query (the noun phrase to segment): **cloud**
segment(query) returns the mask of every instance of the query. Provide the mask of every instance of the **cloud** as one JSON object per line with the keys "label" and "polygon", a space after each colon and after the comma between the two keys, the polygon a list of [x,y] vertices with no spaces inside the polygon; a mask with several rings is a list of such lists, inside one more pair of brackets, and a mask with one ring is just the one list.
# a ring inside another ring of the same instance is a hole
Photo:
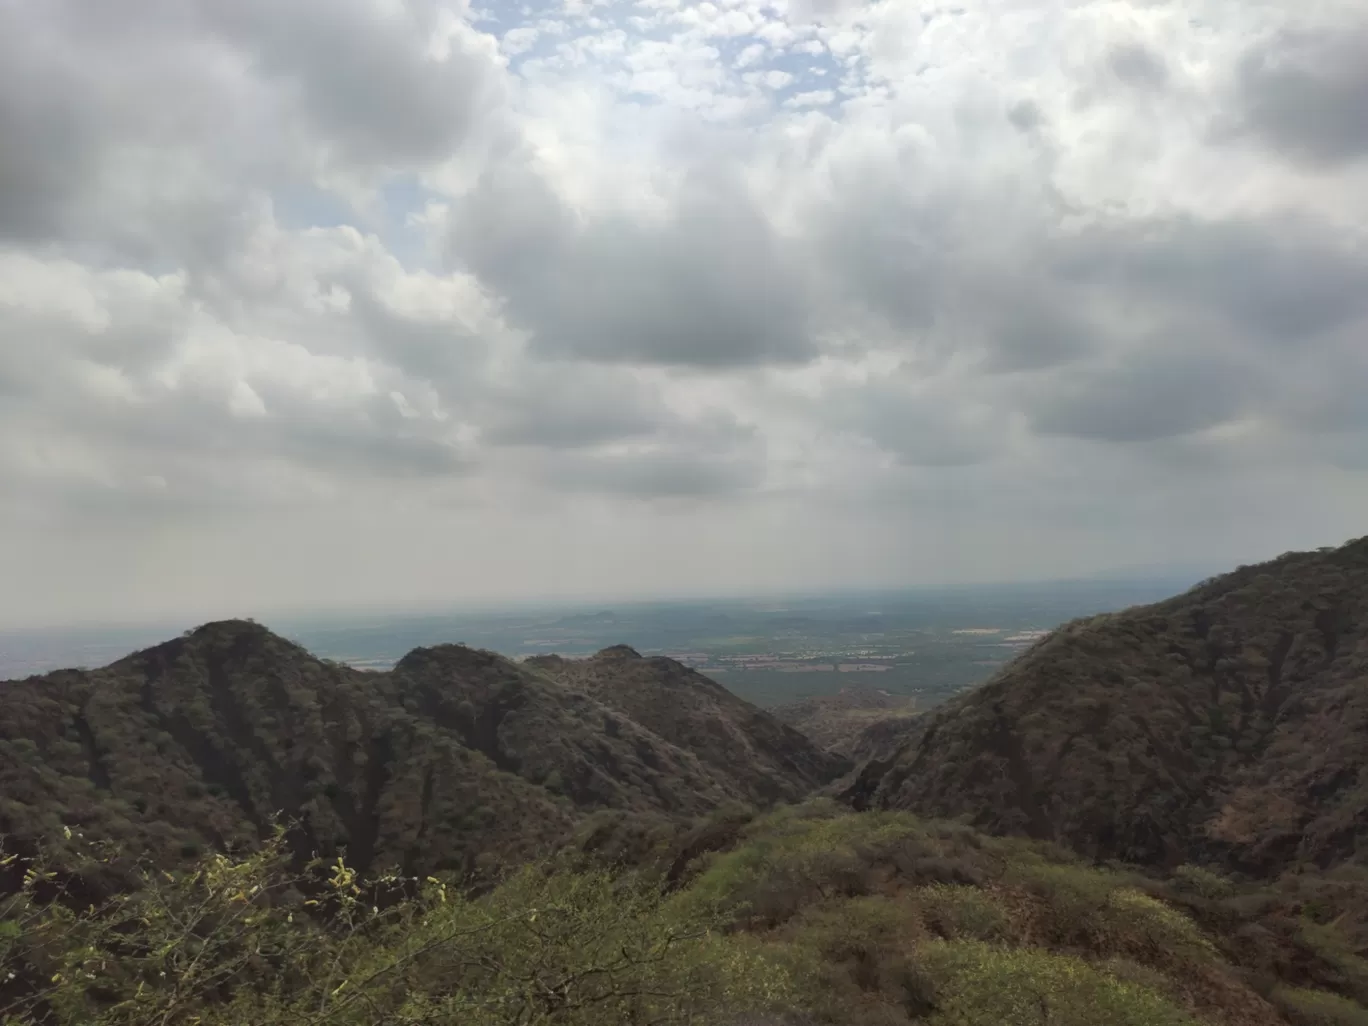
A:
{"label": "cloud", "polygon": [[0,0],[0,557],[21,578],[0,618],[66,618],[281,595],[306,605],[347,585],[335,566],[366,537],[365,582],[379,596],[447,598],[571,589],[660,590],[660,574],[726,590],[982,576],[1050,576],[1182,549],[1237,561],[1358,531],[1367,510],[1363,341],[1368,325],[1368,184],[1362,11],[1350,0],[1302,11],[1285,5],[1044,3],[1025,13],[1005,0],[933,11],[891,2],[468,5],[462,0],[110,4]]}
{"label": "cloud", "polygon": [[925,468],[962,467],[987,461],[1005,449],[1005,425],[978,401],[958,394],[955,380],[901,381],[884,379],[830,398],[837,424],[870,441],[905,466]]}
{"label": "cloud", "polygon": [[1246,128],[1269,146],[1295,160],[1317,166],[1336,165],[1368,157],[1368,121],[1363,114],[1368,105],[1368,25],[1360,20],[1357,24],[1337,25],[1318,32],[1292,27],[1253,48],[1241,61],[1238,73],[1238,116]]}
{"label": "cloud", "polygon": [[387,5],[367,0],[301,0],[284,5],[263,0],[250,0],[226,5],[207,1],[198,5],[200,16],[210,29],[237,43],[257,71],[305,116],[330,157],[344,165],[410,166],[447,158],[472,130],[479,116],[499,101],[492,43],[473,32],[452,10],[429,0]]}
{"label": "cloud", "polygon": [[1257,392],[1258,375],[1237,360],[1181,349],[1165,352],[1160,341],[1154,351],[1142,351],[1114,366],[1076,370],[1045,387],[1032,402],[1032,424],[1038,432],[1113,443],[1147,442],[1185,436],[1224,424],[1238,417]]}
{"label": "cloud", "polygon": [[492,388],[488,397],[490,410],[483,424],[483,438],[491,444],[506,446],[539,446],[554,450],[588,448],[621,441],[647,439],[680,421],[664,404],[660,391],[640,382],[628,372],[605,368],[587,369],[576,363],[550,363],[537,365],[504,388]]}
{"label": "cloud", "polygon": [[576,217],[540,174],[526,162],[493,169],[453,212],[451,244],[454,257],[503,295],[509,321],[531,332],[531,349],[549,358],[713,368],[804,360],[814,354],[805,268],[784,246],[742,184],[726,173],[691,173],[660,219],[648,224],[612,211]]}
{"label": "cloud", "polygon": [[1107,55],[1107,64],[1112,73],[1122,82],[1133,87],[1147,89],[1161,89],[1168,83],[1169,75],[1168,68],[1161,55],[1136,41],[1115,45]]}
{"label": "cloud", "polygon": [[1184,307],[1224,318],[1250,337],[1285,346],[1297,345],[1368,313],[1368,259],[1356,234],[1295,216],[1268,214],[1261,217],[1202,221],[1189,217],[1101,227],[1080,233],[1059,246],[1056,266],[1065,277],[1124,289],[1158,307]]}
{"label": "cloud", "polygon": [[750,427],[723,412],[688,419],[680,418],[647,438],[637,438],[592,449],[580,449],[541,463],[539,471],[548,483],[571,492],[604,492],[637,500],[692,501],[732,497],[759,488],[766,479],[765,441]]}

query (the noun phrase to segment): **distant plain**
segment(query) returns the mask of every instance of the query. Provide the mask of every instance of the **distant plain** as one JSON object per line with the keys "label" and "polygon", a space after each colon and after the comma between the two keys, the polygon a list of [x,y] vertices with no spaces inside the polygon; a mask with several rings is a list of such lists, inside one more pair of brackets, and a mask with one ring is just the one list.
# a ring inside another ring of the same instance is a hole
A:
{"label": "distant plain", "polygon": [[[773,598],[624,603],[358,615],[297,615],[261,619],[264,624],[320,656],[363,668],[384,669],[415,647],[454,642],[518,657],[553,652],[568,656],[587,655],[610,645],[627,644],[645,655],[668,655],[699,669],[747,700],[767,707],[834,692],[851,683],[870,685],[897,695],[915,695],[919,707],[929,707],[987,678],[1040,634],[1074,618],[1158,600],[1197,582],[1193,577],[1072,581]],[[195,624],[165,623],[0,631],[0,681],[61,668],[102,666],[138,648],[168,639]]]}

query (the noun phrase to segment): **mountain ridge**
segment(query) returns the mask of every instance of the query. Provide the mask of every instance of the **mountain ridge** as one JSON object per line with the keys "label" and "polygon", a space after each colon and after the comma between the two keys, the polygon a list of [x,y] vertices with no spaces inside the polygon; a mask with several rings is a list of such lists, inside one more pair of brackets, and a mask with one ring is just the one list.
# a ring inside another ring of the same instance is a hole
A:
{"label": "mountain ridge", "polygon": [[[586,815],[599,808],[689,818],[728,803],[765,800],[750,784],[728,774],[726,761],[687,751],[596,698],[496,654],[454,645],[415,649],[388,672],[364,672],[322,659],[251,621],[218,621],[91,671],[67,670],[0,683],[0,834],[55,837],[67,826],[169,859],[204,849],[249,846],[266,834],[277,817],[292,824],[292,838],[301,851],[345,851],[358,868],[389,861],[414,872],[448,868],[471,873],[479,863],[525,859],[562,841]],[[758,747],[779,739],[800,757],[774,798],[796,798],[812,788],[797,764],[839,767],[804,739],[773,722]],[[768,715],[736,699],[741,734],[769,723]]]}
{"label": "mountain ridge", "polygon": [[1368,663],[1368,537],[1331,549],[1289,554],[1203,582],[1181,595],[1148,606],[1074,621],[1052,632],[975,690],[907,724],[889,757],[868,761],[845,789],[844,798],[857,808],[896,808],[934,816],[964,817],[986,830],[1055,840],[1094,856],[1170,867],[1191,859],[1265,876],[1300,863],[1322,867],[1362,858],[1368,848]]}

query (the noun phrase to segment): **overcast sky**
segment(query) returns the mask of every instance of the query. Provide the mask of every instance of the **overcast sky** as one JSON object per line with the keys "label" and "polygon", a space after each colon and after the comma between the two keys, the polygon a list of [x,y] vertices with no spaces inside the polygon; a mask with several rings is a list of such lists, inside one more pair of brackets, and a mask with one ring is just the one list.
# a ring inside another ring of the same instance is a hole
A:
{"label": "overcast sky", "polygon": [[1061,577],[1120,566],[1237,563],[1368,533],[1368,17],[1363,0],[713,0],[486,0],[0,0],[0,624],[229,615],[329,606],[774,590]]}

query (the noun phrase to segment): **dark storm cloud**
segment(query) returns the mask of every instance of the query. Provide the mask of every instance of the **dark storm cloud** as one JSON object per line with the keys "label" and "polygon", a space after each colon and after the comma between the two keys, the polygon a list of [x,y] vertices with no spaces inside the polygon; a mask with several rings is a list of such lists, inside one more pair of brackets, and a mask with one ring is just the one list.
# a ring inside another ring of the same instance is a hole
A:
{"label": "dark storm cloud", "polygon": [[364,0],[232,0],[201,0],[199,7],[206,22],[236,41],[268,77],[295,92],[319,135],[347,161],[400,166],[447,156],[471,128],[475,115],[491,98],[487,61],[471,59],[458,49],[445,61],[428,56],[428,42],[439,24],[440,5],[427,2],[410,3],[385,14]]}
{"label": "dark storm cloud", "polygon": [[107,97],[97,88],[99,79],[66,37],[64,21],[72,12],[69,4],[33,5],[14,0],[0,0],[0,237],[29,242],[45,239],[67,227],[71,205],[100,171],[99,158],[119,126],[105,124]]}
{"label": "dark storm cloud", "polygon": [[1315,165],[1333,165],[1368,157],[1368,23],[1361,23],[1323,34],[1287,31],[1250,51],[1241,63],[1238,78],[1239,122],[1272,148],[1297,161]]}
{"label": "dark storm cloud", "polygon": [[1185,436],[1226,423],[1239,415],[1256,395],[1260,384],[1258,371],[1239,359],[1228,359],[1196,349],[1146,351],[1116,366],[1073,370],[1043,385],[1028,405],[1033,426],[1038,433],[1117,443],[1151,442]]}
{"label": "dark storm cloud", "polygon": [[1090,322],[1083,308],[1083,295],[1047,277],[1026,272],[994,271],[968,266],[953,284],[953,304],[948,304],[949,319],[960,330],[956,333],[963,336],[966,327],[977,331],[984,356],[983,369],[990,372],[1041,371],[1083,358],[1105,340],[1101,331]]}
{"label": "dark storm cloud", "polygon": [[[836,283],[842,300],[881,322],[887,335],[920,354],[972,358],[989,372],[1042,370],[1076,360],[1107,340],[1090,321],[1082,289],[1040,262],[1054,199],[1046,193],[1035,209],[1002,208],[1000,195],[979,196],[967,185],[963,196],[944,186],[928,191],[907,187],[917,173],[915,165],[899,178],[885,168],[869,168],[862,179],[852,174],[830,203],[811,217],[811,244],[825,281]],[[843,327],[842,315],[828,314],[830,322]]]}
{"label": "dark storm cloud", "polygon": [[496,98],[494,66],[488,54],[466,52],[458,37],[445,61],[431,58],[427,50],[438,24],[436,4],[411,4],[389,17],[364,0],[280,2],[155,1],[129,6],[90,0],[0,1],[0,239],[79,243],[98,258],[171,267],[213,265],[242,240],[239,222],[248,196],[292,180],[307,181],[323,166],[358,178],[451,155]]}
{"label": "dark storm cloud", "polygon": [[229,48],[191,26],[186,6],[154,3],[131,9],[84,0],[55,0],[41,4],[0,1],[0,236],[29,244],[59,243],[94,261],[177,267],[206,249],[219,256],[236,240],[231,225],[242,209],[244,189],[279,171],[280,158],[261,98],[235,72]]}
{"label": "dark storm cloud", "polygon": [[907,200],[892,189],[871,181],[864,190],[843,192],[834,205],[820,212],[822,220],[813,226],[815,245],[824,264],[844,286],[848,295],[886,319],[892,327],[903,332],[924,331],[935,322],[947,284],[955,278],[949,264],[957,259],[961,241],[949,223],[947,211]]}
{"label": "dark storm cloud", "polygon": [[1293,218],[1271,217],[1259,220],[1202,221],[1191,218],[1092,229],[1055,244],[1054,268],[1065,278],[1109,287],[1162,309],[1179,305],[1227,318],[1241,330],[1272,344],[1291,345],[1338,327],[1368,313],[1368,253],[1327,226]]}
{"label": "dark storm cloud", "polygon": [[549,358],[722,369],[758,364],[800,362],[815,354],[810,321],[809,280],[742,189],[724,174],[697,177],[688,184],[663,225],[608,214],[577,222],[539,174],[517,161],[490,170],[473,193],[462,200],[452,222],[452,258],[476,272],[505,298],[510,321],[533,332],[532,351]]}
{"label": "dark storm cloud", "polygon": [[1088,350],[1097,339],[1074,313],[1064,306],[1054,308],[1041,304],[1024,303],[1019,309],[1006,311],[996,331],[991,355],[985,369],[995,371],[1016,371],[1044,369],[1071,361]]}
{"label": "dark storm cloud", "polygon": [[78,193],[90,172],[96,148],[74,96],[53,95],[43,83],[61,72],[44,58],[41,48],[23,45],[12,4],[0,5],[0,238],[23,240],[43,239],[59,229],[70,199]]}

